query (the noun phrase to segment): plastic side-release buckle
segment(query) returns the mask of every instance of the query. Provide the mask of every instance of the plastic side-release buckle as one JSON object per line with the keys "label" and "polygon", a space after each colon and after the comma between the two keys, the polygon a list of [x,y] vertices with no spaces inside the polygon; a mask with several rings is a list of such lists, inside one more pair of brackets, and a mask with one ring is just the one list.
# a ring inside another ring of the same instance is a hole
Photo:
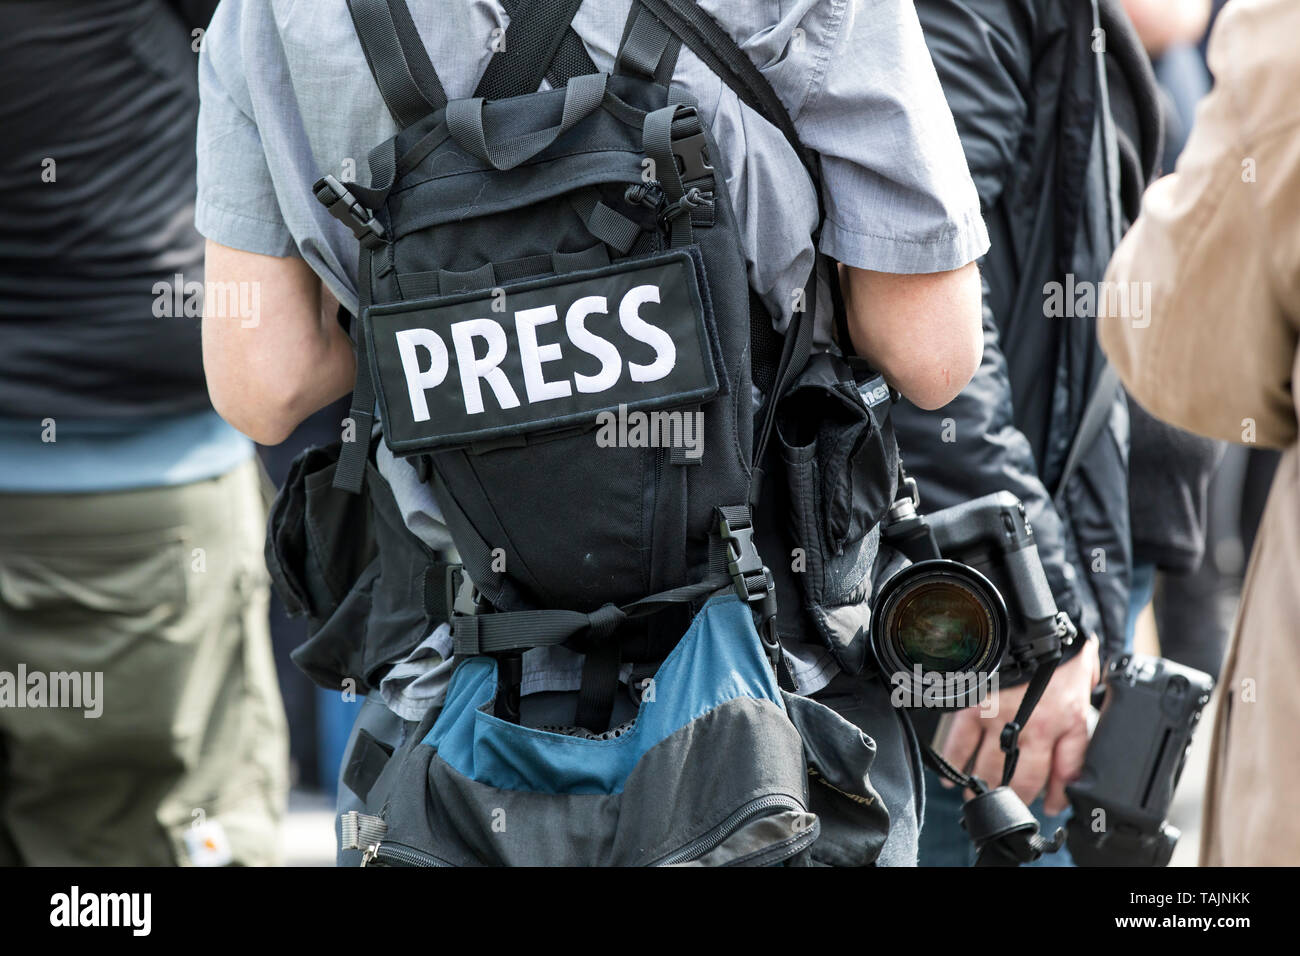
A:
{"label": "plastic side-release buckle", "polygon": [[453,620],[457,617],[478,615],[483,609],[483,600],[474,583],[465,572],[462,565],[453,564],[446,567],[446,605]]}
{"label": "plastic side-release buckle", "polygon": [[317,198],[327,209],[331,215],[345,224],[359,241],[373,247],[385,242],[385,231],[372,212],[364,206],[350,190],[333,175],[327,175],[315,183],[313,188]]}
{"label": "plastic side-release buckle", "polygon": [[[447,569],[447,605],[450,610],[451,624],[457,654],[461,653],[482,654],[477,635],[480,616],[491,611],[491,605],[485,600],[461,565],[450,565]],[[513,650],[489,655],[497,660],[498,675],[497,690],[493,705],[493,713],[497,718],[518,724],[520,720],[520,702],[523,671],[521,650]],[[466,645],[472,645],[472,650],[463,650]]]}
{"label": "plastic side-release buckle", "polygon": [[683,183],[713,177],[715,171],[709,160],[705,135],[702,130],[680,137],[673,138],[671,148],[675,158],[678,162],[679,174]]}
{"label": "plastic side-release buckle", "polygon": [[729,518],[720,508],[718,512],[719,533],[727,552],[727,569],[741,599],[751,604],[762,596],[752,594],[748,581],[755,575],[761,574],[765,569],[753,541],[753,528],[748,519]]}
{"label": "plastic side-release buckle", "polygon": [[727,569],[739,597],[748,604],[755,615],[757,628],[765,648],[776,666],[780,659],[780,645],[776,630],[777,603],[774,579],[770,569],[764,565],[753,540],[753,527],[748,517],[729,516],[720,507],[717,511],[720,536],[727,550]]}
{"label": "plastic side-release buckle", "polygon": [[672,139],[671,148],[685,192],[675,203],[670,204],[665,213],[668,218],[675,218],[679,215],[688,214],[692,225],[706,227],[713,225],[715,214],[714,204],[716,185],[715,169],[709,162],[707,141],[702,128]]}

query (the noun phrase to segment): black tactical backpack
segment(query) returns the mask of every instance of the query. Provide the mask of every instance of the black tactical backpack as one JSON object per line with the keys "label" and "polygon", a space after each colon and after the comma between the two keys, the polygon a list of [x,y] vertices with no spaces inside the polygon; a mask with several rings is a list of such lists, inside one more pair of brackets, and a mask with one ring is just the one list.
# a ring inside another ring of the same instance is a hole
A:
{"label": "black tactical backpack", "polygon": [[[348,0],[368,64],[400,131],[371,152],[369,188],[326,176],[315,185],[317,198],[356,235],[360,245],[360,313],[352,327],[359,358],[353,408],[357,440],[343,445],[333,485],[356,493],[365,479],[372,428],[428,482],[460,554],[439,607],[452,608],[456,656],[491,655],[502,665],[497,715],[517,720],[520,655],[530,647],[561,644],[586,656],[576,724],[597,732],[607,729],[620,663],[662,660],[707,597],[730,588],[752,607],[771,659],[779,665],[776,586],[755,545],[752,512],[761,491],[776,514],[764,548],[791,598],[782,610],[780,632],[830,645],[846,669],[861,669],[878,520],[895,492],[896,452],[886,419],[889,391],[860,361],[832,352],[810,356],[818,272],[835,289],[834,264],[819,256],[783,338],[750,287],[719,154],[690,96],[670,81],[683,42],[790,142],[817,184],[817,170],[772,88],[724,30],[688,0],[634,1],[613,73],[598,72],[569,24],[581,1],[515,3],[503,50],[492,57],[473,98],[448,101],[402,0]],[[812,573],[790,574],[785,565],[795,549],[812,558]],[[833,302],[846,352],[841,303]]]}

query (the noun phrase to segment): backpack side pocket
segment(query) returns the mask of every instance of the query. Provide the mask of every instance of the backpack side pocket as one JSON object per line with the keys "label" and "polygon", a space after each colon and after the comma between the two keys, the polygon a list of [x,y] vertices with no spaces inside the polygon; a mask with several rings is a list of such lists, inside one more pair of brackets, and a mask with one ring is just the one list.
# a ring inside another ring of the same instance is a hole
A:
{"label": "backpack side pocket", "polygon": [[[372,464],[367,464],[367,492],[360,496],[332,487],[342,442],[307,449],[295,459],[271,509],[265,555],[274,586],[290,615],[308,617],[308,639],[291,653],[292,659],[316,684],[339,690],[347,678],[356,682],[355,690],[364,694],[385,665],[406,655],[430,630],[430,614],[425,601],[428,574],[438,572],[437,556],[404,527],[387,483]],[[382,626],[370,627],[373,619]]]}
{"label": "backpack side pocket", "polygon": [[848,363],[832,353],[815,354],[780,403],[776,424],[777,447],[783,464],[790,503],[790,537],[804,558],[805,568],[797,576],[807,610],[843,668],[857,673],[864,665],[873,569],[879,547],[878,525],[893,498],[897,482],[897,454],[892,433],[866,401]]}

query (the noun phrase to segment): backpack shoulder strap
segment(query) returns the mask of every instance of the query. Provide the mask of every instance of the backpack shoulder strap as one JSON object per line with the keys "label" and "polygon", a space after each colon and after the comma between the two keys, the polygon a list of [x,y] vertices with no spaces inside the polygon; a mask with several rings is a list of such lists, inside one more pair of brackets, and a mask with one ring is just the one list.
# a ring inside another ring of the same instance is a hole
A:
{"label": "backpack shoulder strap", "polygon": [[805,366],[810,355],[819,275],[824,257],[816,251],[824,212],[819,165],[814,155],[804,147],[788,111],[768,81],[726,30],[692,0],[634,0],[632,25],[619,52],[619,72],[635,71],[666,83],[671,77],[661,78],[664,59],[676,60],[677,50],[668,44],[670,38],[687,47],[749,106],[782,132],[812,179],[818,205],[817,223],[812,234],[815,258],[804,292],[803,308],[794,312],[781,344],[780,354],[770,378],[772,385],[760,414],[754,449],[755,477],[750,500],[756,500],[767,446],[774,427],[777,402]]}
{"label": "backpack shoulder strap", "polygon": [[571,24],[583,0],[503,0],[503,5],[510,17],[510,22],[497,50],[491,58],[475,91],[475,97],[492,100],[536,92],[545,77],[553,87],[565,85],[572,76],[598,72]]}
{"label": "backpack shoulder strap", "polygon": [[405,0],[347,0],[354,26],[371,72],[387,106],[400,128],[404,128],[446,105],[447,97],[416,29]]}
{"label": "backpack shoulder strap", "polygon": [[820,170],[812,153],[805,148],[784,105],[769,82],[726,30],[692,0],[633,0],[651,15],[650,22],[636,28],[649,31],[657,25],[689,48],[736,93],[739,98],[780,130],[797,154],[812,179],[818,195],[820,225],[821,208]]}
{"label": "backpack shoulder strap", "polygon": [[669,88],[682,40],[675,35],[637,0],[633,0],[616,54],[614,73],[638,76]]}

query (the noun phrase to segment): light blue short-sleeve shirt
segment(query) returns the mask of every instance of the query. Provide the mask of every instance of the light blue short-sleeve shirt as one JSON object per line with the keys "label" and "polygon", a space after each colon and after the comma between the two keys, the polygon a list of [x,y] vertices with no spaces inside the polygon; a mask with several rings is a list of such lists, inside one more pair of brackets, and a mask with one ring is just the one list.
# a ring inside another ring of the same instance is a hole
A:
{"label": "light blue short-sleeve shirt", "polygon": [[[951,271],[981,257],[989,243],[960,142],[910,0],[699,0],[757,64],[788,110],[803,143],[820,157],[826,217],[820,238],[822,251],[851,267],[905,274]],[[200,60],[197,227],[207,238],[227,246],[270,256],[302,256],[348,310],[357,310],[357,247],[352,234],[316,201],[310,186],[327,172],[346,180],[369,181],[367,154],[396,131],[365,61],[344,0],[222,0],[204,38]],[[783,134],[742,103],[689,49],[682,47],[672,81],[694,96],[720,150],[751,283],[783,328],[811,266],[817,203],[809,178]],[[470,96],[510,18],[495,0],[408,0],[413,19],[449,98]],[[437,548],[448,543],[431,498],[410,467],[379,449],[380,464],[413,531]],[[631,0],[586,0],[572,23],[599,70],[611,70]],[[828,661],[796,662],[796,681],[804,694],[820,688],[834,673]],[[829,341],[829,316],[818,312],[814,341]]]}
{"label": "light blue short-sleeve shirt", "polygon": [[[958,137],[910,0],[703,0],[703,6],[737,39],[786,105],[805,145],[821,157],[826,215],[821,240],[823,251],[849,266],[897,274],[949,271],[976,259],[988,248],[987,236]],[[198,227],[208,238],[228,246],[275,256],[301,255],[345,305],[356,308],[356,249],[352,234],[315,201],[310,185],[325,172],[367,182],[367,152],[396,131],[369,72],[343,0],[223,0],[204,38],[200,67],[202,103],[198,147]],[[809,237],[817,209],[808,178],[781,133],[746,107],[690,50],[682,48],[673,80],[696,97],[725,161],[728,189],[737,214],[751,282],[780,316],[790,309],[789,290],[802,288],[812,251]],[[508,19],[495,0],[409,0],[409,7],[449,97],[470,96]],[[573,22],[598,68],[610,70],[631,0],[587,0]]]}

